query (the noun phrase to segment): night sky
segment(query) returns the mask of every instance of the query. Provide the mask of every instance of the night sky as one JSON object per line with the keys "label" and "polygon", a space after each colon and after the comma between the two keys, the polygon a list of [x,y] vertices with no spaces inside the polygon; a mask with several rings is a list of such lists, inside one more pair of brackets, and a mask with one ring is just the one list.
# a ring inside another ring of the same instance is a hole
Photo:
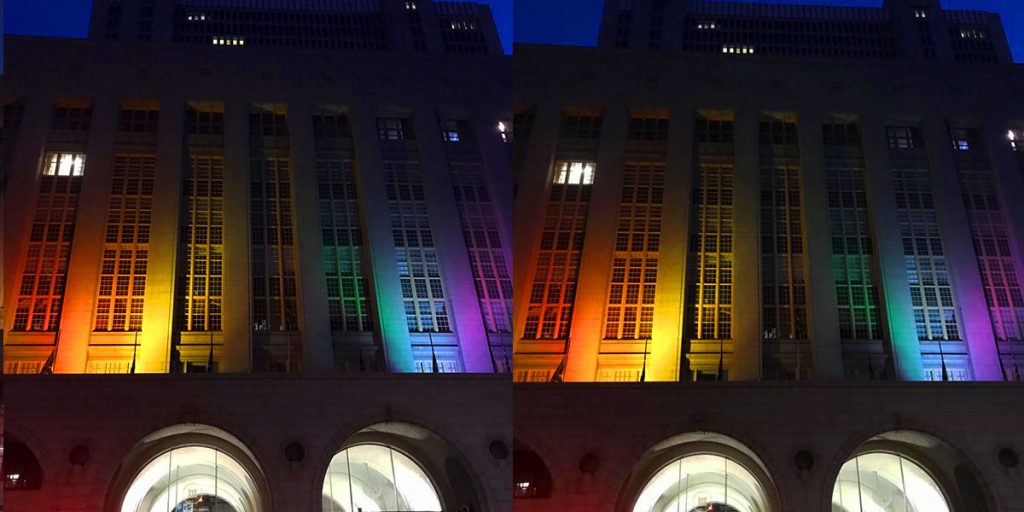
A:
{"label": "night sky", "polygon": [[[84,38],[87,32],[92,0],[0,0],[4,2],[4,32],[10,34],[39,35]],[[478,3],[489,4],[492,10],[506,54],[511,53],[512,35],[512,0],[472,0]]]}
{"label": "night sky", "polygon": [[[596,43],[603,0],[515,0],[515,16],[514,29],[516,42],[592,46]],[[995,12],[1000,13],[1016,62],[1024,62],[1024,0],[941,0],[945,9],[965,9]],[[860,6],[879,7],[883,0],[741,0],[746,2]]]}

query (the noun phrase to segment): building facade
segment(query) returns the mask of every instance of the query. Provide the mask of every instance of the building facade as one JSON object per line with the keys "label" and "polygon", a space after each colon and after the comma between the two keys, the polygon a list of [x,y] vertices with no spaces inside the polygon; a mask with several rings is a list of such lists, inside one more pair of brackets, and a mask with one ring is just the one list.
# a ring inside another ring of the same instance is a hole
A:
{"label": "building facade", "polygon": [[[5,97],[5,160],[10,176],[5,204],[5,310],[4,367],[6,373],[159,373],[272,371],[509,372],[511,357],[510,59],[501,54],[490,11],[478,5],[419,2],[285,2],[275,4],[136,2],[96,2],[89,40],[9,37]],[[380,45],[328,43],[321,22],[344,28],[335,16],[355,24],[346,41],[389,35]],[[481,38],[483,47],[465,51],[443,44],[456,21]],[[396,22],[423,15],[425,48],[419,52]],[[184,37],[194,26],[214,26],[215,39]],[[286,33],[264,38],[268,26]]]}
{"label": "building facade", "polygon": [[508,401],[495,401],[495,396],[510,396],[510,381],[487,375],[424,376],[420,375],[236,375],[175,375],[14,377],[6,380],[5,509],[9,512],[47,511],[106,512],[173,510],[257,512],[276,511],[409,510],[506,511],[511,509],[511,409]]}
{"label": "building facade", "polygon": [[664,7],[664,25],[702,31],[744,27],[747,39],[724,38],[721,44],[746,44],[790,23],[828,34],[835,19],[886,18],[895,37],[899,11],[914,15],[915,2],[886,2],[884,9],[861,9],[652,1],[607,3],[598,48],[519,46],[516,52],[515,161],[515,377],[517,381],[635,381],[792,379],[1019,380],[1024,349],[1024,211],[1015,200],[1023,191],[1024,71],[1008,62],[1008,49],[994,14],[939,11],[937,2],[920,3],[930,24],[964,17],[989,20],[986,38],[994,48],[991,59],[963,59],[941,49],[932,60],[904,48],[890,55],[833,55],[815,38],[800,43],[815,51],[706,51],[675,45],[683,36],[666,34],[661,50],[640,43],[637,34],[648,13],[627,18],[628,44],[619,49],[614,31],[622,5],[641,13]]}
{"label": "building facade", "polygon": [[1021,460],[1021,391],[1019,383],[854,383],[823,385],[779,381],[775,383],[692,383],[517,385],[514,407],[514,511],[732,511],[747,512],[806,511],[857,512],[865,511],[1010,512],[1023,510]]}

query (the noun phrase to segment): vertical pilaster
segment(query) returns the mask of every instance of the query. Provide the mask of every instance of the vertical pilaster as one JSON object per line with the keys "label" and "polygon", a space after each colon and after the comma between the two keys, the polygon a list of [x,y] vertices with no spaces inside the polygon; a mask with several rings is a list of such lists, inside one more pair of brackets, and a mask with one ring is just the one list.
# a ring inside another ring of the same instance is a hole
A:
{"label": "vertical pilaster", "polygon": [[628,108],[620,103],[607,107],[602,113],[602,124],[593,184],[588,212],[572,316],[566,373],[566,380],[577,381],[594,381],[597,376],[599,354],[603,337],[603,323],[607,301],[611,267],[624,168],[624,150],[630,116]]}
{"label": "vertical pilaster", "polygon": [[232,262],[223,267],[223,318],[222,322],[224,339],[223,356],[220,366],[222,372],[246,372],[252,369],[252,339],[250,250],[249,173],[249,104],[243,101],[236,100],[225,104],[224,126],[224,262]]}
{"label": "vertical pilaster", "polygon": [[447,162],[442,144],[443,139],[435,110],[421,103],[413,115],[429,218],[450,308],[449,315],[459,344],[465,372],[493,372],[490,351],[466,247]]}
{"label": "vertical pilaster", "polygon": [[676,381],[681,379],[683,341],[686,334],[684,322],[684,303],[687,275],[686,264],[692,206],[691,202],[694,179],[694,164],[695,106],[681,100],[670,106],[670,121],[665,168],[665,181],[662,211],[662,227],[653,331],[648,367],[648,381]]}
{"label": "vertical pilaster", "polygon": [[60,319],[58,351],[53,369],[57,373],[83,373],[86,369],[100,264],[102,256],[114,156],[114,137],[119,110],[119,103],[115,98],[98,99],[93,103],[82,186],[76,218],[74,238],[71,249],[63,307]]}
{"label": "vertical pilaster", "polygon": [[891,220],[899,218],[893,191],[893,182],[886,131],[886,121],[882,114],[871,112],[863,115],[861,125],[865,162],[865,185],[869,208],[872,213],[873,231],[880,271],[880,300],[883,306],[896,373],[896,377],[902,380],[922,380],[924,376],[921,361],[920,347],[917,336],[899,224]]}
{"label": "vertical pilaster", "polygon": [[178,249],[177,236],[179,232],[182,176],[187,164],[183,159],[183,147],[184,116],[183,101],[179,98],[173,97],[160,103],[159,122],[155,155],[154,186],[152,201],[152,213],[142,328],[139,338],[137,373],[166,373],[170,370],[171,338],[175,328],[173,310],[174,306],[175,276]]}
{"label": "vertical pilaster", "polygon": [[931,171],[935,204],[940,206],[936,211],[951,280],[955,283],[962,334],[967,341],[975,380],[1002,380],[1000,364],[984,289],[973,244],[973,237],[967,212],[962,195],[958,171],[951,147],[951,137],[946,119],[939,115],[930,115],[922,121],[922,134],[928,154]]}
{"label": "vertical pilaster", "polygon": [[288,104],[288,122],[292,163],[293,192],[295,215],[298,265],[299,298],[301,306],[300,328],[303,345],[303,370],[313,372],[330,371],[335,367],[325,277],[321,251],[322,244],[319,217],[319,204],[312,119],[312,112],[309,105],[304,103]]}
{"label": "vertical pilaster", "polygon": [[409,332],[405,319],[403,298],[397,268],[386,193],[376,126],[377,112],[370,104],[357,103],[352,106],[351,126],[357,163],[356,178],[359,189],[361,216],[364,222],[368,256],[371,262],[372,274],[368,276],[370,295],[376,310],[378,322],[378,332],[384,348],[388,372],[413,372],[414,368]]}
{"label": "vertical pilaster", "polygon": [[840,341],[834,276],[832,266],[832,250],[829,226],[829,208],[824,146],[822,128],[824,117],[822,112],[804,108],[800,110],[797,118],[802,183],[805,263],[807,270],[807,289],[808,327],[813,357],[813,379],[819,381],[841,380],[843,376],[842,346]]}
{"label": "vertical pilaster", "polygon": [[732,381],[755,380],[761,376],[760,282],[759,217],[759,142],[758,111],[752,108],[745,108],[735,111],[734,226],[734,272],[733,311],[733,363],[727,378]]}

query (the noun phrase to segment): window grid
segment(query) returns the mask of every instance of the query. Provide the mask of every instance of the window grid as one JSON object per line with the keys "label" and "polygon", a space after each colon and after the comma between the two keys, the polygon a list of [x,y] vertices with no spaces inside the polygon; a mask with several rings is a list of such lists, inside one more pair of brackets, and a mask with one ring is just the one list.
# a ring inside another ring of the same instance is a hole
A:
{"label": "window grid", "polygon": [[561,136],[562,139],[579,140],[597,140],[600,135],[602,120],[601,116],[570,115],[565,117],[563,121]]}
{"label": "window grid", "polygon": [[382,161],[382,167],[384,171],[390,218],[403,297],[407,326],[410,332],[452,332],[444,284],[429,222],[420,166],[418,161],[393,161]]}
{"label": "window grid", "polygon": [[626,164],[621,198],[615,249],[608,295],[604,335],[605,339],[649,339],[652,334],[660,244],[662,205],[664,182],[664,164]]}
{"label": "window grid", "polygon": [[[594,164],[590,162],[563,162],[556,163],[555,180],[551,187],[531,290],[523,339],[567,339],[572,308],[574,300],[589,204],[592,190],[591,184]],[[579,173],[578,179],[560,179],[560,177],[569,175],[574,168],[591,169],[591,178],[587,179],[586,173]]]}
{"label": "window grid", "polygon": [[253,305],[252,314],[255,331],[298,331],[298,311],[296,283],[296,259],[294,243],[294,223],[292,211],[291,184],[291,160],[286,157],[261,156],[250,159],[251,259]]}
{"label": "window grid", "polygon": [[1013,253],[1006,223],[1002,213],[992,171],[987,169],[967,169],[963,162],[958,162],[961,188],[972,233],[974,247],[995,335],[998,341],[1024,341],[1024,300],[1013,259]]}
{"label": "window grid", "polygon": [[217,111],[210,111],[191,109],[187,110],[187,122],[189,133],[199,135],[223,135],[224,123],[223,112]]}
{"label": "window grid", "polygon": [[837,162],[826,163],[826,174],[829,210],[829,221],[832,249],[832,262],[838,310],[840,338],[844,340],[879,340],[883,339],[879,300],[873,266],[873,245],[871,235],[871,223],[866,196],[863,167],[843,167]]}
{"label": "window grid", "polygon": [[91,115],[92,112],[91,107],[54,107],[50,129],[54,131],[88,131],[90,127]]}
{"label": "window grid", "polygon": [[159,110],[129,109],[122,109],[120,115],[118,127],[118,131],[122,132],[139,133],[157,133],[159,121]]}
{"label": "window grid", "polygon": [[886,130],[888,143],[890,149],[909,149],[922,148],[923,144],[920,129],[915,126],[887,126]]}
{"label": "window grid", "polygon": [[141,331],[145,293],[152,214],[152,200],[155,165],[155,156],[117,154],[114,159],[112,188],[107,220],[96,307],[94,330],[99,331]]}
{"label": "window grid", "polygon": [[184,269],[183,282],[179,285],[182,290],[179,327],[183,331],[218,331],[222,329],[224,244],[223,240],[224,206],[223,194],[224,176],[223,156],[195,156],[190,157],[191,173],[184,185],[187,220],[183,223],[181,239],[184,246]]}
{"label": "window grid", "polygon": [[213,38],[234,35],[244,37],[246,46],[286,48],[331,49],[378,51],[388,49],[388,44],[383,16],[380,12],[354,12],[299,11],[291,9],[281,9],[261,12],[227,6],[215,6],[206,1],[201,16],[196,16],[193,8],[183,6],[175,7],[173,15],[172,41],[208,45]]}
{"label": "window grid", "polygon": [[39,192],[36,202],[24,267],[22,272],[13,325],[15,331],[56,331],[63,299],[82,177],[84,169],[79,168],[78,172],[57,173],[58,161],[69,159],[84,159],[85,154],[47,153],[44,160]]}
{"label": "window grid", "polygon": [[512,317],[512,281],[502,248],[496,213],[493,206],[487,180],[479,163],[461,163],[451,162],[449,167],[475,285],[488,332],[511,332],[510,321]]}
{"label": "window grid", "polygon": [[945,258],[933,198],[931,180],[928,169],[904,169],[893,171],[900,229],[908,281],[914,313],[917,336],[920,341],[953,341],[962,339],[959,329],[959,314]]}
{"label": "window grid", "polygon": [[[761,168],[761,256],[762,312],[763,335],[765,339],[806,339],[807,328],[805,278],[803,264],[803,239],[801,215],[800,180],[800,171],[798,167],[770,166]],[[781,132],[787,141],[791,135],[795,141],[795,124],[784,123],[794,129],[785,128]],[[773,137],[769,140],[779,140]]]}
{"label": "window grid", "polygon": [[629,137],[630,140],[647,141],[657,141],[664,142],[668,140],[669,119],[665,118],[655,118],[634,117],[630,118]]}
{"label": "window grid", "polygon": [[734,174],[733,165],[700,162],[699,167],[699,182],[695,192],[694,206],[697,211],[695,233],[691,240],[692,263],[690,273],[693,279],[688,300],[691,320],[690,338],[708,340],[732,338],[733,235],[734,229],[733,191]]}
{"label": "window grid", "polygon": [[377,123],[379,140],[387,141],[414,140],[414,132],[411,127],[409,119],[405,118],[378,118]]}
{"label": "window grid", "polygon": [[323,261],[325,266],[330,324],[332,331],[372,331],[369,319],[368,285],[363,270],[362,255],[364,244],[359,211],[359,202],[353,162],[348,159],[320,156],[316,162]]}

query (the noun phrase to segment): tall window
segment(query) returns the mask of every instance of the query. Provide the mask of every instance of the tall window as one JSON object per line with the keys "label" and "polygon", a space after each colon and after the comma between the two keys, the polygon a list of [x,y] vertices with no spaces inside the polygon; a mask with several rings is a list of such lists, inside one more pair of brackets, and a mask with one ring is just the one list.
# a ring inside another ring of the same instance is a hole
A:
{"label": "tall window", "polygon": [[378,134],[379,140],[387,141],[414,140],[414,133],[412,129],[408,118],[392,118],[377,118]]}
{"label": "tall window", "polygon": [[464,141],[469,135],[468,121],[461,119],[446,119],[441,121],[441,129],[444,142],[455,143]]}
{"label": "tall window", "polygon": [[734,216],[733,204],[734,174],[732,164],[715,164],[701,162],[699,166],[699,181],[695,189],[694,205],[696,222],[690,242],[692,279],[689,293],[690,339],[732,339],[733,248]]}
{"label": "tall window", "polygon": [[157,133],[159,121],[159,110],[133,109],[122,109],[120,115],[118,126],[118,131],[122,132],[137,133]]}
{"label": "tall window", "polygon": [[664,179],[664,166],[660,164],[626,164],[620,207],[605,323],[604,338],[609,339],[650,339],[652,332],[659,257]]}
{"label": "tall window", "polygon": [[419,161],[383,161],[389,212],[407,323],[410,332],[452,332],[444,284],[429,222]]}
{"label": "tall window", "polygon": [[844,149],[855,152],[856,157],[848,153],[844,157],[826,156],[826,178],[828,198],[829,227],[832,249],[832,263],[838,311],[840,338],[844,340],[879,340],[883,338],[878,292],[875,285],[871,223],[865,188],[863,158],[858,128],[855,123],[835,123],[823,125],[823,135],[825,147],[837,150]]}
{"label": "tall window", "polygon": [[890,149],[913,149],[923,147],[923,142],[919,128],[912,126],[886,126],[887,138]]}
{"label": "tall window", "polygon": [[903,169],[893,171],[894,181],[905,264],[912,302],[918,339],[923,341],[960,340],[958,311],[940,236],[929,173],[927,169]]}
{"label": "tall window", "polygon": [[996,339],[1001,341],[1024,340],[1024,301],[1018,275],[1014,265],[1014,256],[1007,226],[998,197],[992,171],[988,169],[970,168],[960,167],[960,183],[972,233],[975,250]]}
{"label": "tall window", "polygon": [[154,155],[133,155],[117,154],[114,159],[113,180],[106,230],[96,309],[94,329],[98,331],[141,331],[142,324],[152,213],[152,201],[155,160]]}
{"label": "tall window", "polygon": [[600,135],[602,120],[602,116],[571,115],[566,117],[563,122],[562,129],[561,138],[573,140],[597,140]]}
{"label": "tall window", "polygon": [[372,329],[369,319],[368,286],[363,270],[362,255],[364,244],[359,212],[359,201],[352,159],[319,155],[316,162],[322,243],[322,255],[326,275],[329,317],[332,331],[368,331]]}
{"label": "tall window", "polygon": [[13,331],[56,331],[65,288],[67,271],[75,225],[75,219],[86,155],[79,153],[47,153],[44,157],[40,183],[18,295],[13,325]]}
{"label": "tall window", "polygon": [[54,131],[80,131],[84,132],[89,130],[90,126],[92,109],[89,107],[54,107],[50,128]]}
{"label": "tall window", "polygon": [[192,155],[190,159],[190,174],[184,185],[183,195],[186,202],[186,220],[183,224],[181,238],[184,250],[184,266],[180,312],[182,317],[178,328],[188,331],[220,331],[222,327],[224,246],[223,236],[224,214],[223,188],[224,184],[224,168],[223,157]]}
{"label": "tall window", "polygon": [[224,125],[223,112],[191,109],[187,110],[187,122],[189,133],[196,135],[223,135]]}
{"label": "tall window", "polygon": [[530,339],[567,339],[574,298],[595,166],[592,162],[572,162],[564,161],[556,163],[554,179],[552,185],[533,278],[523,338]]}
{"label": "tall window", "polygon": [[298,320],[296,278],[296,265],[291,190],[291,161],[286,157],[262,155],[253,157],[250,162],[251,254],[252,288],[252,315],[255,331],[298,331]]}
{"label": "tall window", "polygon": [[803,264],[803,240],[801,216],[800,171],[798,167],[778,166],[761,168],[761,254],[763,325],[763,336],[767,339],[804,339],[807,335],[805,280]]}
{"label": "tall window", "polygon": [[512,316],[512,284],[508,266],[502,248],[497,216],[492,202],[487,180],[480,163],[471,162],[450,162],[449,167],[477,292],[486,327],[489,332],[510,332],[510,320]]}
{"label": "tall window", "polygon": [[663,142],[668,140],[669,119],[665,118],[655,118],[633,117],[630,120],[630,124],[628,136],[630,140],[647,141],[658,141]]}

